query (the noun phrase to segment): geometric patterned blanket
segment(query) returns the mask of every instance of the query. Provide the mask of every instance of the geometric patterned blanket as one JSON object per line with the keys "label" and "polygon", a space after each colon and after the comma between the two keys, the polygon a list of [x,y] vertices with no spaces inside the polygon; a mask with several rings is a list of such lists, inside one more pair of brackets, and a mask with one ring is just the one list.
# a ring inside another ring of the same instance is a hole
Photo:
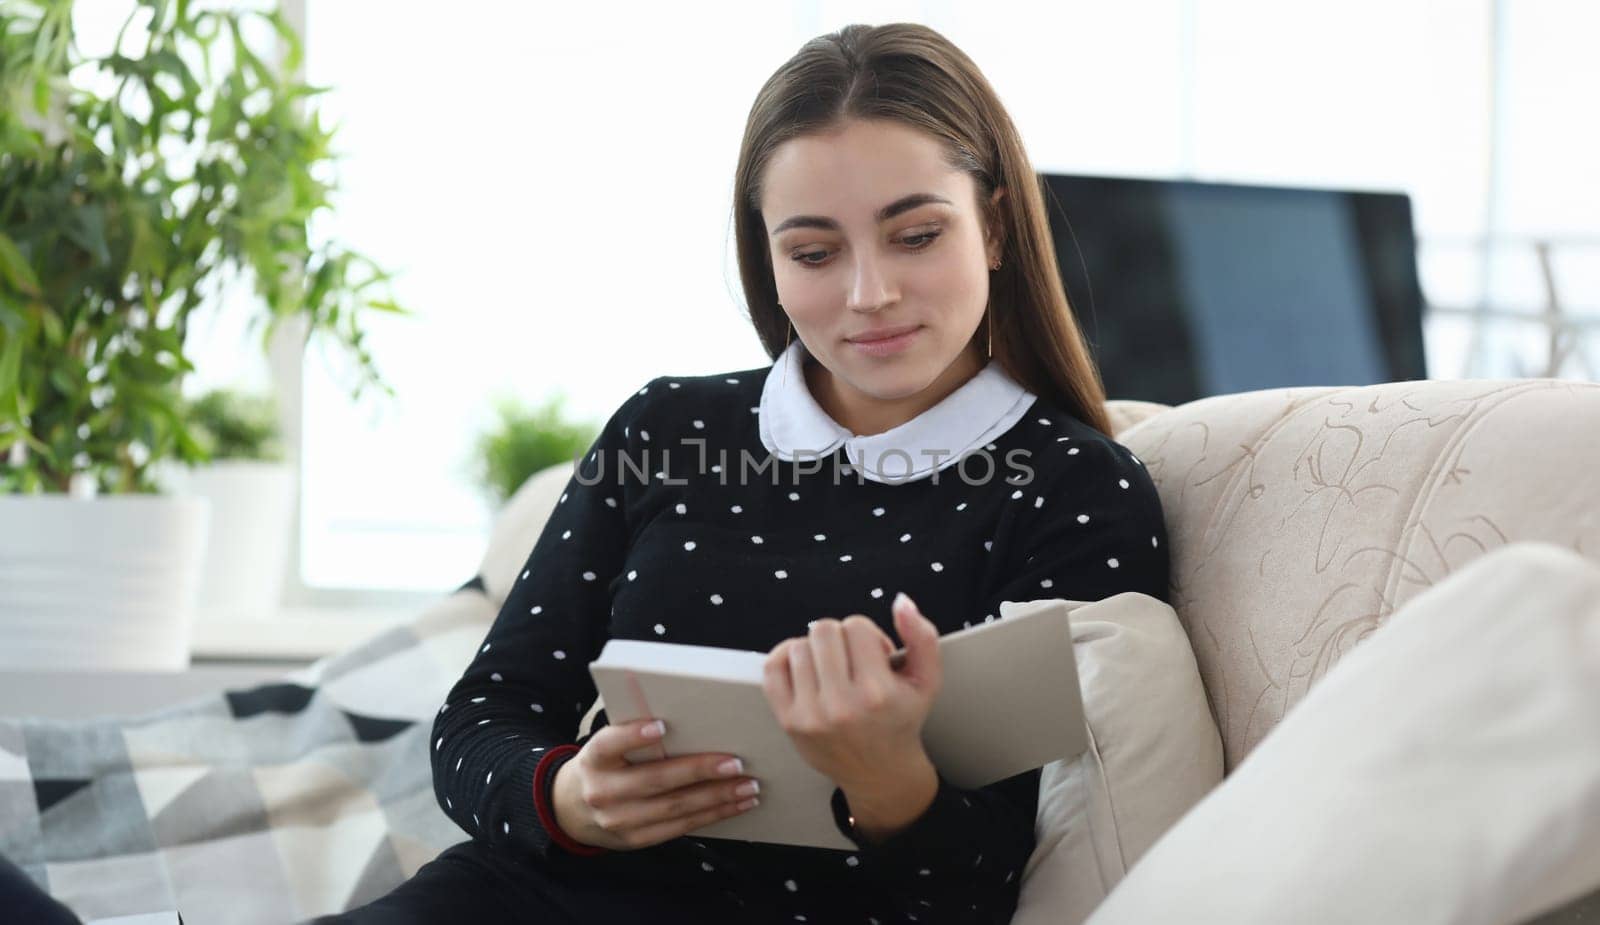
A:
{"label": "geometric patterned blanket", "polygon": [[393,889],[447,847],[469,837],[436,804],[426,743],[434,716],[485,635],[498,610],[477,579],[433,605],[417,619],[268,684],[213,694],[145,715],[70,721],[0,718],[0,853],[84,920],[178,912],[189,925],[282,925],[358,906]]}

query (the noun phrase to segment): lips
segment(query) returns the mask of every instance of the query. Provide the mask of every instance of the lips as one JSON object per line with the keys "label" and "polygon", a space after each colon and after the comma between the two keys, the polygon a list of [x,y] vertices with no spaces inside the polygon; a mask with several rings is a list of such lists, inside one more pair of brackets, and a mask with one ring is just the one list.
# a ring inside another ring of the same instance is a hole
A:
{"label": "lips", "polygon": [[918,329],[922,325],[913,324],[879,329],[848,338],[851,343],[870,343],[889,339]]}

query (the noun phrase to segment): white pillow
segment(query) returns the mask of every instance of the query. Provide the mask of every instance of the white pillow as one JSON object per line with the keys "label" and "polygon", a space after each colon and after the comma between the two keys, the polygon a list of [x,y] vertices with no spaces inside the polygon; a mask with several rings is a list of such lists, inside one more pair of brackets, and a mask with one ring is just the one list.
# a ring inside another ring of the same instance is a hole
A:
{"label": "white pillow", "polygon": [[1178,921],[1235,925],[1262,923],[1516,923],[1600,888],[1600,615],[1600,567],[1565,549],[1544,543],[1516,543],[1482,556],[1406,604],[1329,671],[1224,782],[1167,833],[1094,914],[1092,925]]}
{"label": "white pillow", "polygon": [[[1034,851],[1025,867],[1014,925],[1072,925],[1084,921],[1157,838],[1223,778],[1223,750],[1188,638],[1171,606],[1144,593],[1124,592],[1094,603],[1067,601],[1090,740],[1089,749],[1075,761],[1050,763],[1042,769]],[[1056,601],[1002,602],[1001,617],[1021,615]]]}

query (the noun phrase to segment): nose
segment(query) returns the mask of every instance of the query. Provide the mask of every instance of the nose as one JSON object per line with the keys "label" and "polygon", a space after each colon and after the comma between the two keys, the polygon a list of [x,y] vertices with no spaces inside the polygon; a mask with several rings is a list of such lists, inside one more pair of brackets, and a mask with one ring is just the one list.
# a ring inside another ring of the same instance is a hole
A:
{"label": "nose", "polygon": [[882,261],[875,253],[856,257],[850,290],[847,300],[847,307],[853,311],[872,312],[893,301],[897,297]]}

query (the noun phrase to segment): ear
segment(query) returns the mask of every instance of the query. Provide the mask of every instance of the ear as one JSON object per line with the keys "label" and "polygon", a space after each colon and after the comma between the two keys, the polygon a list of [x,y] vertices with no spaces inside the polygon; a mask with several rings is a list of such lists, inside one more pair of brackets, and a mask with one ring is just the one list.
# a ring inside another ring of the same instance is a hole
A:
{"label": "ear", "polygon": [[987,256],[988,261],[992,262],[995,258],[1001,256],[1001,250],[1005,244],[1004,235],[1004,223],[998,220],[999,214],[998,203],[1009,192],[1005,186],[998,186],[993,192],[988,202],[988,214],[987,219],[989,252]]}

